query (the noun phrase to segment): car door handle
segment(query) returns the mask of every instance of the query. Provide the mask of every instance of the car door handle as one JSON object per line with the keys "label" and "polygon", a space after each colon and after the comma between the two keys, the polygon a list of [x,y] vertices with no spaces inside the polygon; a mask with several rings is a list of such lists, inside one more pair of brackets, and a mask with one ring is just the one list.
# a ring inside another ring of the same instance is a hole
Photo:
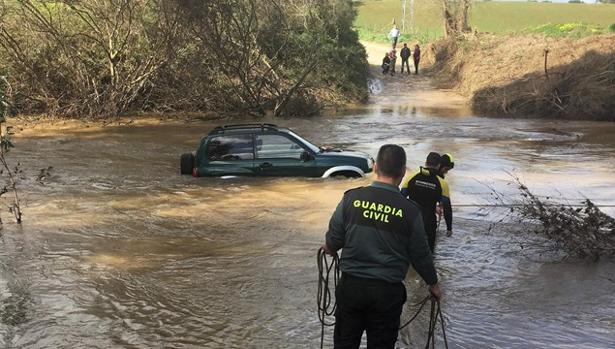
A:
{"label": "car door handle", "polygon": [[269,162],[267,162],[260,164],[259,167],[262,168],[268,168],[273,166],[273,164]]}

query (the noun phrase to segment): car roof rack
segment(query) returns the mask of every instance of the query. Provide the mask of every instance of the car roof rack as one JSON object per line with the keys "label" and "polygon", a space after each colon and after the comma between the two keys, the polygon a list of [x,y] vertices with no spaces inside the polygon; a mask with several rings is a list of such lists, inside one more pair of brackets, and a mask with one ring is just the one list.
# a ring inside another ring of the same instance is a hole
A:
{"label": "car roof rack", "polygon": [[255,129],[253,128],[268,129],[272,129],[277,130],[278,126],[274,124],[268,123],[247,123],[243,124],[233,124],[215,127],[209,134],[218,134],[223,133],[228,130]]}

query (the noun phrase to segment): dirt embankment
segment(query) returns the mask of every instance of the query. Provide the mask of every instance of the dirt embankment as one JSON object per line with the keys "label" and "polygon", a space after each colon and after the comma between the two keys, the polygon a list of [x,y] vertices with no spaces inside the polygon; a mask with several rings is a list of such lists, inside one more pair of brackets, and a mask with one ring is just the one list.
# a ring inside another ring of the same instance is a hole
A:
{"label": "dirt embankment", "polygon": [[615,121],[615,35],[605,35],[589,37],[584,39],[550,38],[538,35],[512,36],[498,36],[481,34],[462,41],[444,40],[431,45],[429,52],[434,58],[433,72],[442,86],[457,89],[470,98],[473,111],[480,114],[498,116],[512,116]]}

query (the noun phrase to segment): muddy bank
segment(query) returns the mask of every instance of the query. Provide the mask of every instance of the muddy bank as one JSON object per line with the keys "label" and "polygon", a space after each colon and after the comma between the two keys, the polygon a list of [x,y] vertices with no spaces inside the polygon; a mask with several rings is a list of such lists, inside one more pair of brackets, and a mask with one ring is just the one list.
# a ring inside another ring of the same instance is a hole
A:
{"label": "muddy bank", "polygon": [[493,116],[553,118],[562,119],[615,121],[615,38],[615,34],[594,36],[579,40],[564,38],[552,38],[536,35],[499,36],[480,34],[461,41],[443,40],[432,45],[430,50],[435,60],[433,71],[441,86],[457,89],[471,100],[471,109],[477,114]]}

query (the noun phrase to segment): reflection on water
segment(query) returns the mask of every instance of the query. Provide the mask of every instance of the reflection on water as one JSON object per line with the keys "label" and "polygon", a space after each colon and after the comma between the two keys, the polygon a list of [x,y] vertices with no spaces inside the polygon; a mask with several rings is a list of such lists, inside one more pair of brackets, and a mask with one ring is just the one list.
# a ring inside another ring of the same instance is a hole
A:
{"label": "reflection on water", "polygon": [[[316,271],[315,255],[333,209],[346,189],[369,183],[369,179],[335,180],[289,178],[195,178],[178,176],[179,154],[192,149],[214,124],[205,122],[146,124],[102,128],[70,127],[57,132],[52,129],[26,130],[19,135],[13,156],[21,158],[26,173],[35,174],[50,165],[54,169],[42,184],[29,177],[23,181],[26,204],[23,228],[5,224],[0,247],[0,322],[3,347],[19,348],[193,348],[309,348],[318,346],[320,330],[315,310]],[[539,256],[510,242],[508,229],[487,230],[495,214],[465,207],[456,209],[455,236],[441,238],[436,259],[446,291],[444,310],[449,321],[449,340],[452,348],[615,348],[615,303],[612,260],[589,264]],[[457,165],[450,175],[454,204],[485,203],[488,184],[508,193],[509,172],[517,174],[535,191],[568,199],[587,196],[602,204],[615,204],[615,178],[612,174],[615,124],[484,119],[396,105],[366,110],[364,115],[278,120],[316,143],[344,146],[375,154],[380,145],[392,142],[404,145],[412,168],[418,166],[430,150],[454,153]],[[401,331],[399,347],[412,347],[423,342],[426,323]],[[408,280],[409,304],[423,297],[425,291],[412,272]]]}

